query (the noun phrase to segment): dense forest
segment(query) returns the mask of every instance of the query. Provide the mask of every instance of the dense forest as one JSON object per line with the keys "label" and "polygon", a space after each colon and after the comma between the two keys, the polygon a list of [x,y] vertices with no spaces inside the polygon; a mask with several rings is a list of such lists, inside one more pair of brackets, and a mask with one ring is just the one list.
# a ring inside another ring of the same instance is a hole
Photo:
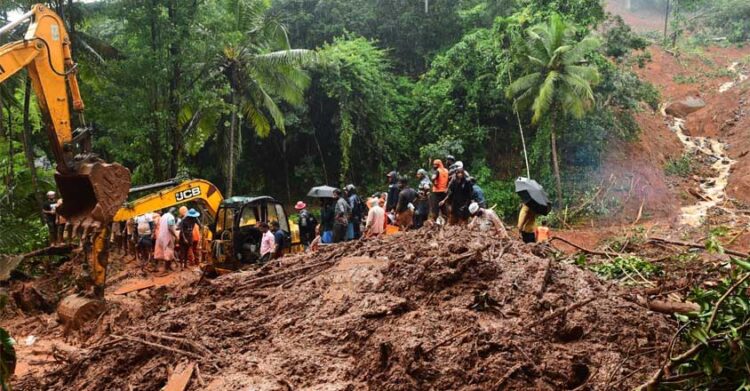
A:
{"label": "dense forest", "polygon": [[[526,173],[522,140],[527,144],[530,171],[562,206],[584,193],[608,143],[639,138],[639,127],[633,116],[636,111],[657,108],[659,92],[633,75],[631,69],[649,60],[643,49],[656,38],[637,35],[619,18],[608,14],[599,0],[190,0],[117,0],[86,2],[56,0],[48,4],[65,18],[73,43],[88,119],[95,125],[95,149],[105,160],[120,162],[131,170],[136,185],[183,176],[205,178],[217,184],[227,194],[270,194],[290,204],[315,184],[357,185],[363,194],[382,190],[386,173],[394,169],[409,176],[449,153],[457,156],[485,189],[490,203],[509,218],[517,205],[511,180]],[[38,111],[24,74],[1,85],[0,158],[3,180],[0,194],[5,221],[20,222],[38,214],[42,193],[53,188],[49,151]],[[714,7],[705,28],[722,31],[734,41],[748,38],[747,5],[744,1],[724,0],[715,2],[685,1],[671,11],[671,39],[688,27],[699,6]],[[29,237],[44,238],[42,229],[26,222],[22,233],[11,223],[2,241],[3,247],[30,246]],[[0,5],[0,23],[32,5],[31,1],[3,1]],[[22,37],[25,26],[1,38],[4,43]],[[636,2],[662,10],[665,1]]]}

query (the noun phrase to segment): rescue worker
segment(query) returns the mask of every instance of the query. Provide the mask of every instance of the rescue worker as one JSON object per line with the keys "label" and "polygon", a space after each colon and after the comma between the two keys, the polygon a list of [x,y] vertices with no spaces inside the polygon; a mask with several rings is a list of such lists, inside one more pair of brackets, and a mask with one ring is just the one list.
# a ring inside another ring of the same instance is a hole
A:
{"label": "rescue worker", "polygon": [[154,230],[154,224],[152,216],[150,213],[146,213],[135,218],[135,222],[138,239],[136,247],[136,260],[140,261],[143,266],[147,265],[151,259],[151,251],[153,247],[153,240],[152,238]]}
{"label": "rescue worker", "polygon": [[345,187],[347,199],[351,210],[350,220],[349,223],[352,228],[352,237],[347,239],[359,239],[361,235],[361,226],[364,215],[364,206],[360,197],[357,195],[355,185],[350,184]]}
{"label": "rescue worker", "polygon": [[416,191],[408,185],[408,181],[406,177],[403,177],[399,179],[398,185],[400,190],[397,205],[395,210],[396,212],[396,218],[397,224],[401,230],[405,231],[412,227],[413,223],[414,209],[414,202],[417,196]]}
{"label": "rescue worker", "polygon": [[273,233],[271,233],[268,223],[264,222],[258,222],[258,228],[261,233],[260,258],[258,263],[264,263],[270,260],[274,253],[275,248],[275,239]]}
{"label": "rescue worker", "polygon": [[486,199],[483,190],[476,182],[476,178],[471,177],[470,181],[472,185],[472,200],[478,204],[480,208],[487,208]]}
{"label": "rescue worker", "polygon": [[437,159],[433,161],[434,173],[432,177],[432,192],[430,195],[430,212],[432,220],[436,220],[442,212],[445,215],[444,211],[441,207],[441,203],[445,198],[447,190],[449,178],[449,172],[444,166],[441,160]]}
{"label": "rescue worker", "polygon": [[[65,243],[65,228],[67,221],[61,214],[56,214],[56,218],[55,222],[56,230],[56,239],[58,243]],[[62,198],[58,198],[56,204],[55,212],[61,206],[63,202]]]}
{"label": "rescue worker", "polygon": [[445,158],[445,162],[449,170],[454,166],[456,162],[456,158],[452,155],[447,155]]}
{"label": "rescue worker", "polygon": [[279,258],[283,256],[283,250],[286,245],[287,240],[285,231],[280,228],[280,223],[277,221],[272,221],[270,227],[274,237],[274,242],[273,259]]}
{"label": "rescue worker", "polygon": [[428,188],[432,186],[432,182],[426,170],[422,169],[419,169],[416,174],[416,178],[420,181],[419,182],[418,188],[422,188],[421,187],[426,185]]}
{"label": "rescue worker", "polygon": [[168,212],[165,213],[160,217],[158,222],[159,228],[156,234],[156,242],[154,252],[154,259],[158,262],[157,270],[161,272],[165,271],[168,266],[175,260],[175,241],[177,240],[178,236],[176,229],[176,220],[174,216],[176,212],[176,208],[170,208]]}
{"label": "rescue worker", "polygon": [[521,234],[521,237],[524,243],[534,243],[536,240],[535,227],[536,229],[536,213],[529,207],[525,203],[521,207],[518,219],[518,223],[517,226]]}
{"label": "rescue worker", "polygon": [[49,240],[50,244],[54,244],[58,242],[57,237],[57,219],[56,210],[57,206],[56,193],[53,191],[46,192],[47,200],[43,206],[43,210],[42,211],[45,217],[49,232]]}
{"label": "rescue worker", "polygon": [[473,218],[469,224],[469,228],[477,228],[483,232],[487,232],[493,229],[501,238],[508,238],[507,230],[501,220],[493,210],[483,208],[476,202],[472,202],[469,206],[469,213]]}
{"label": "rescue worker", "polygon": [[333,233],[335,217],[335,213],[334,210],[335,206],[336,198],[321,198],[321,243],[333,243]]}
{"label": "rescue worker", "polygon": [[195,226],[197,223],[197,219],[201,214],[194,209],[189,209],[185,214],[179,225],[179,259],[183,268],[195,261],[194,242],[193,234]]}
{"label": "rescue worker", "polygon": [[295,206],[295,209],[298,213],[298,223],[300,234],[300,238],[303,245],[307,247],[316,236],[315,231],[317,225],[317,221],[313,215],[306,209],[307,205],[302,201],[298,201]]}
{"label": "rescue worker", "polygon": [[343,241],[346,239],[346,235],[351,209],[347,201],[343,196],[341,189],[336,189],[333,193],[335,198],[337,199],[334,209],[333,243],[338,243]]}
{"label": "rescue worker", "polygon": [[462,225],[468,223],[469,215],[468,207],[471,201],[473,189],[469,181],[465,178],[465,174],[463,168],[458,168],[455,173],[455,177],[450,183],[446,197],[440,204],[441,207],[447,202],[451,208],[449,220],[449,224],[454,225]]}
{"label": "rescue worker", "polygon": [[387,174],[388,188],[386,203],[385,212],[392,212],[396,207],[398,201],[398,197],[400,190],[398,186],[398,171],[392,171]]}
{"label": "rescue worker", "polygon": [[429,216],[430,208],[429,202],[430,190],[430,186],[429,182],[422,181],[419,186],[414,204],[415,209],[414,212],[414,228],[418,229],[422,227]]}
{"label": "rescue worker", "polygon": [[366,221],[365,232],[365,237],[369,238],[381,235],[385,230],[385,212],[380,204],[380,200],[377,196],[370,199],[369,205],[369,209]]}

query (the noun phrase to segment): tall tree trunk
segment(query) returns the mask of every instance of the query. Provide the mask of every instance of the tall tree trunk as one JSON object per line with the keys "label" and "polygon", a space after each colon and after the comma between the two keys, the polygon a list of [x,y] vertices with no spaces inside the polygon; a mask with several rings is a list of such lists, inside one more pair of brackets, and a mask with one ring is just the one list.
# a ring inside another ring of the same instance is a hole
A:
{"label": "tall tree trunk", "polygon": [[230,69],[231,75],[231,98],[232,110],[231,114],[228,144],[227,159],[225,192],[226,190],[226,197],[231,197],[233,193],[233,184],[236,165],[235,163],[236,138],[236,134],[238,126],[239,95],[236,89],[238,81],[237,67],[236,64],[232,64]]}
{"label": "tall tree trunk", "polygon": [[[4,112],[4,102],[2,98],[2,96],[0,96],[0,135],[6,135],[5,133]],[[6,171],[6,176],[3,177],[3,182],[7,187],[8,183],[7,173]],[[8,136],[8,140],[10,143],[10,139]],[[13,159],[9,159],[9,161],[11,160]]]}
{"label": "tall tree trunk", "polygon": [[[169,82],[168,105],[169,114],[168,117],[168,125],[172,146],[172,153],[173,159],[170,159],[170,177],[176,177],[178,169],[184,160],[183,151],[184,153],[183,139],[177,119],[180,111],[180,105],[178,91],[181,81],[181,68],[179,57],[181,50],[181,38],[182,33],[179,29],[173,32],[175,36],[169,46]],[[179,26],[178,14],[178,6],[175,0],[170,0],[168,8],[168,16],[172,26]]]}
{"label": "tall tree trunk", "polygon": [[551,149],[553,165],[553,170],[555,178],[557,195],[556,196],[558,204],[562,203],[563,198],[563,194],[561,180],[558,157],[556,138],[557,110],[552,111],[552,118],[550,125],[550,135]]}
{"label": "tall tree trunk", "polygon": [[[151,140],[151,151],[153,170],[153,177],[156,181],[167,179],[167,177],[163,163],[164,152],[161,142],[161,138],[163,130],[162,122],[159,117],[161,93],[160,84],[154,83],[150,90],[151,108],[151,114],[152,128],[149,136]],[[159,50],[159,27],[157,21],[158,13],[156,0],[152,0],[150,6],[150,47],[154,56],[158,56]]]}
{"label": "tall tree trunk", "polygon": [[9,104],[7,107],[7,127],[8,153],[9,158],[8,163],[8,172],[7,187],[9,191],[11,203],[12,204],[13,196],[12,198],[14,179],[14,158],[15,152],[13,146],[12,118],[11,107]]}
{"label": "tall tree trunk", "polygon": [[313,135],[320,158],[324,176],[325,181],[324,184],[329,184],[328,179],[329,179],[327,171],[325,159],[319,140],[317,136],[317,131],[313,126]]}
{"label": "tall tree trunk", "polygon": [[663,39],[666,44],[667,37],[668,23],[670,11],[670,1],[672,0],[667,0],[665,13],[664,26]]}
{"label": "tall tree trunk", "polygon": [[31,144],[31,126],[29,113],[30,109],[31,83],[30,78],[26,78],[25,89],[24,93],[23,120],[22,140],[27,166],[29,170],[32,184],[32,189],[38,208],[42,222],[46,221],[45,216],[42,212],[44,205],[44,201],[42,195],[39,190],[38,179],[34,158],[33,147]]}
{"label": "tall tree trunk", "polygon": [[285,184],[287,196],[287,200],[288,204],[292,203],[290,186],[289,169],[288,159],[287,152],[287,143],[286,134],[282,134],[282,156],[284,165],[285,177]]}

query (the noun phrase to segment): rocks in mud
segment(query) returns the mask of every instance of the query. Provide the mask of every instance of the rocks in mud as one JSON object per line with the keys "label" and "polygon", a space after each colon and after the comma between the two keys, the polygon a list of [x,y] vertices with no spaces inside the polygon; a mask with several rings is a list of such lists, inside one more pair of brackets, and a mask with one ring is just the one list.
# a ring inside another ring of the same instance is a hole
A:
{"label": "rocks in mud", "polygon": [[672,116],[680,118],[684,118],[690,114],[706,106],[705,100],[696,95],[692,95],[684,98],[676,102],[672,102],[665,107],[665,113]]}

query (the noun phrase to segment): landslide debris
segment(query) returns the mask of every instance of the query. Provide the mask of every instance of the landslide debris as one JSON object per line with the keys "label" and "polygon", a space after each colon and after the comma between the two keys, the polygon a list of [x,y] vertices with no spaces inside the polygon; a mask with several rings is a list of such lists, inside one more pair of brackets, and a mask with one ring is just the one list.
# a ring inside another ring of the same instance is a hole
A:
{"label": "landslide debris", "polygon": [[188,390],[308,390],[527,389],[550,390],[573,389],[628,389],[641,383],[661,363],[674,328],[667,319],[623,298],[625,291],[578,267],[537,256],[544,248],[454,227],[433,227],[372,240],[328,246],[317,253],[283,258],[256,270],[231,274],[175,294],[174,301],[157,312],[129,323],[104,320],[109,332],[41,378],[27,376],[16,383],[15,390],[53,390],[158,389],[166,384],[175,367],[192,362],[198,364]]}

